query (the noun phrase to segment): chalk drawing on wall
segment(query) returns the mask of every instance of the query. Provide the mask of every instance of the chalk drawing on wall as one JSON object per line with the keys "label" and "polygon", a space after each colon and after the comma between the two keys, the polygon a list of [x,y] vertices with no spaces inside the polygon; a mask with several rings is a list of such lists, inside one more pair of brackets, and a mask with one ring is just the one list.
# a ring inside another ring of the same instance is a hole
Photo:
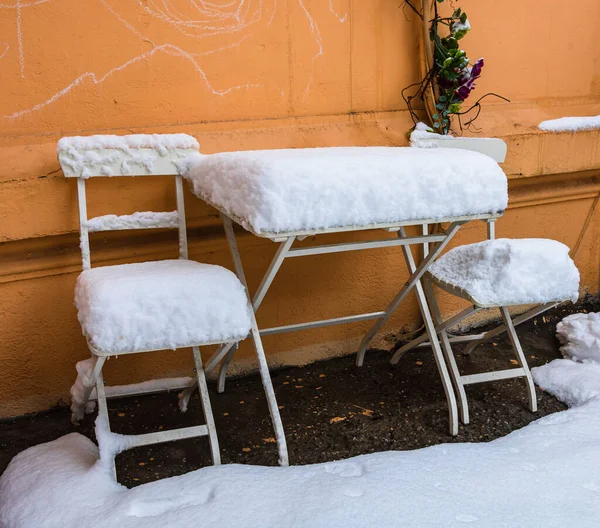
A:
{"label": "chalk drawing on wall", "polygon": [[[86,81],[98,86],[112,76],[159,53],[184,59],[195,71],[203,88],[212,96],[223,97],[235,91],[267,88],[266,84],[256,83],[242,83],[230,86],[217,86],[207,73],[202,61],[208,56],[228,52],[247,42],[259,31],[263,31],[271,26],[279,6],[277,0],[230,0],[221,3],[203,0],[133,0],[125,10],[123,0],[95,0],[108,11],[117,24],[125,28],[139,39],[152,45],[152,49],[141,53],[133,53],[131,57],[102,73],[90,70],[80,73],[63,87],[32,106],[10,111],[3,117],[12,120],[37,112],[69,94],[71,90]],[[15,35],[17,45],[19,76],[26,80],[28,74],[23,31],[23,20],[31,9],[56,0],[14,0],[10,3],[0,3],[0,12],[9,12],[14,18]],[[322,2],[322,0],[295,0],[303,13],[316,48],[307,76],[304,98],[310,93],[316,62],[324,56],[324,45],[320,24],[312,13],[311,2]],[[165,24],[186,39],[185,45],[168,42],[156,43],[139,19],[141,14],[154,20],[156,24]],[[334,6],[335,0],[328,0],[328,10],[338,23],[343,24],[347,21],[348,13],[343,13],[339,6]],[[0,59],[16,51],[7,43],[0,42]],[[336,0],[342,2],[348,7],[348,0]],[[284,91],[281,87],[280,94],[284,97]]]}

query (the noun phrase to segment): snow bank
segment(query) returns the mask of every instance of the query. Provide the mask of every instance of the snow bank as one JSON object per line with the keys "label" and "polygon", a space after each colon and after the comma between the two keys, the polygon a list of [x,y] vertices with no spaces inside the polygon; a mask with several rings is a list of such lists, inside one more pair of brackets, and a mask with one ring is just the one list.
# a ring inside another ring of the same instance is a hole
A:
{"label": "snow bank", "polygon": [[467,291],[474,301],[483,306],[501,306],[559,301],[570,299],[574,301],[578,299],[579,273],[569,254],[569,248],[560,242],[546,239],[497,239],[458,247],[449,251],[437,260],[430,268],[430,272],[436,279]]}
{"label": "snow bank", "polygon": [[507,179],[499,166],[490,158],[476,152],[452,149],[421,149],[390,147],[341,147],[333,148],[290,149],[223,153],[208,155],[193,155],[180,165],[182,173],[190,182],[195,194],[235,217],[246,227],[257,233],[275,233],[322,230],[327,228],[361,226],[416,220],[432,220],[460,216],[502,212],[507,206]]}
{"label": "snow bank", "polygon": [[561,351],[565,357],[577,360],[592,360],[600,363],[600,312],[598,313],[581,313],[568,316],[558,323],[556,328],[557,336],[563,346],[561,347]]}
{"label": "snow bank", "polygon": [[179,218],[177,210],[169,212],[138,212],[128,215],[116,215],[112,214],[95,217],[87,220],[84,224],[91,232],[113,230],[140,229],[159,228],[177,228],[179,225]]}
{"label": "snow bank", "polygon": [[72,149],[79,150],[102,149],[115,149],[128,151],[130,149],[152,148],[158,150],[162,155],[166,155],[169,150],[182,149],[199,149],[199,144],[196,139],[189,135],[185,134],[132,134],[123,136],[111,135],[103,135],[81,136],[64,137],[59,140],[57,146],[57,154],[62,151]]}
{"label": "snow bank", "polygon": [[543,121],[538,126],[538,128],[545,131],[562,132],[568,132],[566,131],[574,132],[588,130],[600,129],[600,115],[596,116],[572,117],[565,117],[557,119]]}
{"label": "snow bank", "polygon": [[600,395],[600,364],[594,363],[578,363],[568,359],[559,359],[543,366],[532,369],[532,373],[535,383],[544,390],[552,394],[570,407],[574,407],[591,400]]}
{"label": "snow bank", "polygon": [[250,330],[250,316],[244,287],[232,272],[222,267],[183,260],[165,260],[161,261],[99,267],[83,271],[78,278],[75,290],[75,303],[84,333],[97,350],[115,354],[133,351],[171,349],[197,344],[226,341],[236,341],[244,338]]}
{"label": "snow bank", "polygon": [[[481,526],[492,528],[508,526],[558,528],[597,528],[600,507],[600,398],[596,397],[600,379],[600,366],[592,364],[577,364],[563,359],[533,370],[535,378],[553,381],[545,387],[575,407],[541,419],[501,439],[486,444],[448,444],[412,451],[378,453],[332,463],[284,468],[231,465],[201,469],[182,476],[161,480],[129,490],[112,482],[103,465],[96,462],[99,454],[94,443],[77,433],[26,450],[15,457],[0,480],[0,525],[4,528],[74,528],[85,527],[122,528],[195,527],[199,526],[277,528],[293,527],[445,527]],[[572,392],[574,378],[582,390]]]}

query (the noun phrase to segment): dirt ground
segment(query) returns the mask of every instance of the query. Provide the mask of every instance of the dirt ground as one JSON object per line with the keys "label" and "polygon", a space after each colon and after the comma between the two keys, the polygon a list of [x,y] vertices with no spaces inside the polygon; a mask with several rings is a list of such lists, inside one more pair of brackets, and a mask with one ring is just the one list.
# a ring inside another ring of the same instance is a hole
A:
{"label": "dirt ground", "polygon": [[[448,436],[448,411],[440,380],[429,348],[407,353],[395,367],[389,365],[390,352],[379,350],[368,351],[364,368],[355,368],[353,356],[275,371],[272,376],[287,437],[291,464],[309,464],[341,459],[363,454],[388,450],[408,450],[446,442],[486,442],[505,435],[544,415],[563,410],[565,406],[549,395],[538,390],[539,411],[533,414],[528,411],[524,380],[516,379],[473,385],[467,388],[472,424],[460,427],[458,437]],[[225,394],[217,395],[211,386],[211,399],[217,427],[223,463],[276,465],[277,453],[267,408],[259,377],[255,375],[228,380]],[[122,484],[132,486],[197,469],[209,463],[208,440],[201,438],[133,449],[117,456],[118,479]],[[110,401],[110,419],[115,433],[134,434],[175,428],[203,423],[198,397],[192,398],[188,412],[183,414],[178,411],[176,393],[164,393],[157,395],[125,398]],[[4,471],[11,458],[23,449],[76,431],[94,439],[93,428],[95,413],[86,417],[78,428],[71,425],[69,409],[63,407],[0,422],[0,473]],[[600,311],[600,301],[589,298],[580,303],[557,308],[517,328],[531,368],[561,357],[555,335],[556,323],[568,314],[583,311]],[[463,374],[510,368],[514,357],[505,336],[479,348],[471,356],[463,356],[456,347],[458,365]]]}

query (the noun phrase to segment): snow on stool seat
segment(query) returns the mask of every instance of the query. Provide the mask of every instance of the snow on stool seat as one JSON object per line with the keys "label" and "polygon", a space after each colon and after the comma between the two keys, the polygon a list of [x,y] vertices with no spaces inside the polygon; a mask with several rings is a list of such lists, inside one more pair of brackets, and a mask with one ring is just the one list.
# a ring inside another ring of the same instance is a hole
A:
{"label": "snow on stool seat", "polygon": [[[530,411],[535,412],[537,408],[536,390],[526,357],[514,326],[536,316],[565,300],[578,300],[579,273],[569,254],[569,248],[560,242],[546,239],[492,239],[487,241],[454,248],[438,259],[425,274],[425,287],[442,347],[447,358],[453,383],[457,392],[461,421],[465,424],[469,423],[469,410],[465,386],[478,383],[514,378],[524,378],[527,390]],[[468,342],[462,354],[468,354],[476,347],[506,331],[516,358],[517,368],[461,375],[450,343]],[[489,308],[499,308],[504,324],[480,334],[449,337],[448,330],[476,312]],[[443,322],[431,283],[453,294],[471,301],[473,305]],[[397,350],[392,359],[392,364],[397,363],[404,353],[415,347],[429,344],[426,335],[417,338]],[[507,307],[522,304],[537,304],[534,308],[512,319]]]}
{"label": "snow on stool seat", "polygon": [[578,299],[579,273],[569,254],[569,248],[558,241],[546,239],[496,239],[454,248],[439,258],[430,268],[429,273],[437,285],[469,300],[479,307],[492,307],[551,302]]}
{"label": "snow on stool seat", "polygon": [[183,176],[190,181],[194,193],[234,219],[248,230],[258,235],[322,231],[353,226],[373,226],[420,220],[439,220],[479,214],[501,213],[507,206],[507,178],[495,160],[476,152],[452,149],[417,149],[405,147],[335,147],[325,148],[291,149],[219,153],[209,155],[193,154],[181,164]]}
{"label": "snow on stool seat", "polygon": [[245,290],[236,275],[223,267],[179,259],[99,267],[83,271],[78,279],[75,291],[75,302],[82,328],[91,345],[100,354],[118,354],[150,350],[173,349],[197,345],[241,340],[247,336],[252,325]]}

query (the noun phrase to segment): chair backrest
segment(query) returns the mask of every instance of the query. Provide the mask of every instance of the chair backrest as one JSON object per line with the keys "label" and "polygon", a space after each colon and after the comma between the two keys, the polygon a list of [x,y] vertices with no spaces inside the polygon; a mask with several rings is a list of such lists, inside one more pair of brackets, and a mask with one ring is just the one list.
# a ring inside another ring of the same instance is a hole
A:
{"label": "chair backrest", "polygon": [[[58,158],[65,177],[78,179],[78,199],[80,226],[80,242],[83,270],[91,268],[89,237],[90,232],[138,229],[178,228],[179,233],[179,256],[183,259],[188,259],[188,251],[183,186],[183,181],[180,171],[180,163],[191,154],[198,152],[199,147],[197,142],[193,137],[182,134],[166,135],[93,136],[62,138],[58,144]],[[86,179],[113,176],[175,176],[177,210],[169,212],[139,212],[127,215],[107,215],[91,218],[87,217]]]}

